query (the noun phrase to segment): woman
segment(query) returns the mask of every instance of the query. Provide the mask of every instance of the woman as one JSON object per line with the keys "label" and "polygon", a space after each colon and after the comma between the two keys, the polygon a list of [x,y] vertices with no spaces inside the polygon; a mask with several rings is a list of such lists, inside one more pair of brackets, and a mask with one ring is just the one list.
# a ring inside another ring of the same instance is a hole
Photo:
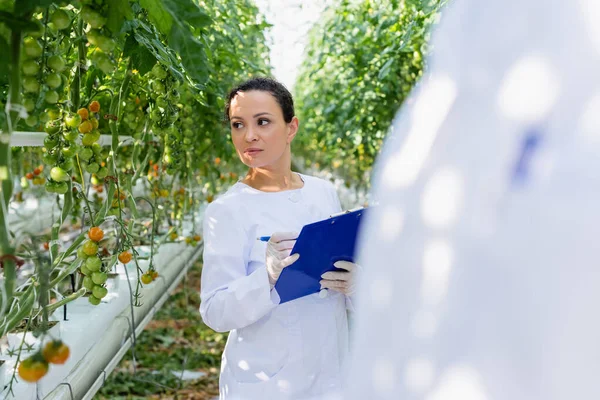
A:
{"label": "woman", "polygon": [[[247,175],[207,207],[204,219],[204,234],[205,242],[200,311],[204,322],[218,332],[230,332],[222,359],[220,382],[220,399],[312,399],[339,390],[341,373],[348,349],[347,301],[354,289],[354,264],[340,261],[334,265],[348,272],[329,272],[323,275],[320,287],[330,289],[327,296],[315,294],[281,304],[274,286],[283,269],[296,261],[302,254],[290,255],[298,233],[304,225],[324,219],[341,210],[335,189],[329,182],[291,171],[291,144],[298,130],[299,122],[294,113],[292,96],[283,85],[271,79],[254,78],[231,90],[226,105],[226,116],[231,128],[232,142],[241,161],[249,167]],[[268,243],[256,240],[261,236],[272,236]]]}

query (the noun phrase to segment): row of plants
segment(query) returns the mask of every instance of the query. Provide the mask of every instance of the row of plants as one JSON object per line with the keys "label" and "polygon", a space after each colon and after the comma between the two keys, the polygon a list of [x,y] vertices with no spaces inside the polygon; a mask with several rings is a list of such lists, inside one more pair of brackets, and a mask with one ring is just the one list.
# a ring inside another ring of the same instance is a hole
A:
{"label": "row of plants", "polygon": [[428,44],[432,25],[438,21],[441,9],[448,0],[340,0],[327,9],[320,20],[311,30],[304,60],[298,76],[295,91],[298,113],[305,133],[298,136],[298,154],[306,160],[306,165],[331,167],[336,175],[344,178],[349,183],[368,188],[371,169],[395,114],[423,73],[425,59],[430,50]]}
{"label": "row of plants", "polygon": [[[134,305],[140,305],[140,288],[156,279],[158,273],[151,260],[159,244],[181,240],[194,247],[202,240],[195,228],[183,237],[184,220],[238,176],[231,159],[235,156],[221,112],[226,91],[235,83],[251,75],[269,74],[268,55],[263,32],[267,26],[250,0],[0,0],[0,50],[6,56],[0,64],[0,105],[7,113],[0,113],[0,265],[3,270],[0,301],[0,338],[20,325],[39,334],[39,348],[22,361],[20,347],[16,353],[18,367],[9,384],[9,393],[17,375],[30,383],[41,379],[55,358],[48,349],[64,357],[68,345],[47,334],[50,315],[58,308],[84,295],[95,306],[108,294],[106,281],[117,264],[136,263],[137,281],[132,293]],[[53,203],[58,215],[42,231],[11,231],[11,210],[19,211],[19,202]],[[40,147],[10,147],[11,135],[18,131],[36,131],[44,136]],[[148,270],[141,270],[139,245],[150,249]],[[101,135],[109,135],[110,146],[100,145]]]}

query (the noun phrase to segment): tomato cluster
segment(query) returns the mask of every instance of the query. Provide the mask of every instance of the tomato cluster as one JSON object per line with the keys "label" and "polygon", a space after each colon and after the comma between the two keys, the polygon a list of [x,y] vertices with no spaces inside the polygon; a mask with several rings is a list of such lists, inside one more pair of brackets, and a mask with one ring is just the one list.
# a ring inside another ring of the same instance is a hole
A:
{"label": "tomato cluster", "polygon": [[108,277],[101,257],[99,254],[99,248],[98,244],[104,237],[104,233],[102,229],[98,227],[91,227],[88,232],[89,240],[85,241],[77,250],[77,254],[82,263],[79,271],[84,275],[83,282],[83,287],[92,294],[88,298],[89,302],[94,305],[100,304],[102,298],[106,296],[108,291],[105,285]]}
{"label": "tomato cluster", "polygon": [[142,283],[147,285],[148,284],[152,283],[155,279],[157,279],[159,275],[157,271],[153,269],[149,270],[143,274],[142,275],[140,279],[141,279]]}
{"label": "tomato cluster", "polygon": [[38,381],[47,374],[49,368],[49,364],[63,365],[69,357],[70,353],[69,347],[60,340],[51,340],[45,344],[44,348],[26,359],[20,362],[18,368],[18,375],[27,382],[33,383]]}

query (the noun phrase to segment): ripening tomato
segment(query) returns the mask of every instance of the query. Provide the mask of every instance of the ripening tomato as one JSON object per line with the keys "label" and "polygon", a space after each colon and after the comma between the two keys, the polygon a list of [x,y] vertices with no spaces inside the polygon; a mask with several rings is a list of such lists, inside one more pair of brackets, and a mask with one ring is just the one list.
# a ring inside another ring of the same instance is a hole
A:
{"label": "ripening tomato", "polygon": [[81,116],[79,114],[71,113],[65,117],[65,122],[67,126],[71,128],[75,128],[79,126],[81,124],[82,120]]}
{"label": "ripening tomato", "polygon": [[93,130],[93,126],[92,124],[86,117],[84,121],[79,125],[78,129],[80,133],[84,133],[85,134],[90,132]]}
{"label": "ripening tomato", "polygon": [[54,340],[47,343],[42,351],[43,358],[49,363],[56,364],[64,364],[70,355],[70,351],[69,347],[64,344],[61,340]]}
{"label": "ripening tomato", "polygon": [[91,102],[88,108],[90,109],[88,110],[94,113],[98,113],[100,110],[100,103],[97,101],[95,100]]}
{"label": "ripening tomato", "polygon": [[126,251],[124,251],[119,254],[118,258],[121,263],[126,264],[130,262],[132,258],[132,254]]}
{"label": "ripening tomato", "polygon": [[30,180],[32,180],[34,177],[34,175],[30,172],[26,174],[25,177]]}
{"label": "ripening tomato", "polygon": [[32,356],[24,360],[19,364],[18,371],[19,376],[24,380],[28,382],[33,383],[39,381],[42,377],[46,375],[48,371],[48,364],[40,353],[37,353]]}
{"label": "ripening tomato", "polygon": [[85,108],[81,108],[77,111],[77,115],[78,113],[83,121],[87,120],[89,116],[89,113],[87,109]]}
{"label": "ripening tomato", "polygon": [[98,227],[91,227],[88,232],[88,235],[91,240],[95,242],[99,242],[104,237],[104,233],[102,229]]}
{"label": "ripening tomato", "polygon": [[97,254],[98,250],[98,246],[95,242],[91,241],[87,241],[81,246],[83,247],[83,251],[86,255],[91,256],[93,256]]}
{"label": "ripening tomato", "polygon": [[153,280],[152,275],[147,273],[145,273],[141,276],[141,280],[143,284],[150,284]]}

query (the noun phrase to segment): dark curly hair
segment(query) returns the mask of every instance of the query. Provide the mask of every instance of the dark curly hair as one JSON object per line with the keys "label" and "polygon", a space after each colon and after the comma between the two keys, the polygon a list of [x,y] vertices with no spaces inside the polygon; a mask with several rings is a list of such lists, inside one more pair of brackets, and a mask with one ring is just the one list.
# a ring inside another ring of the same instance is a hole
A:
{"label": "dark curly hair", "polygon": [[231,90],[228,95],[225,107],[225,121],[230,121],[230,116],[229,116],[231,101],[239,92],[246,92],[255,90],[268,92],[274,97],[282,110],[284,119],[286,123],[291,122],[295,114],[292,95],[283,84],[271,78],[263,77],[254,77],[240,84]]}

